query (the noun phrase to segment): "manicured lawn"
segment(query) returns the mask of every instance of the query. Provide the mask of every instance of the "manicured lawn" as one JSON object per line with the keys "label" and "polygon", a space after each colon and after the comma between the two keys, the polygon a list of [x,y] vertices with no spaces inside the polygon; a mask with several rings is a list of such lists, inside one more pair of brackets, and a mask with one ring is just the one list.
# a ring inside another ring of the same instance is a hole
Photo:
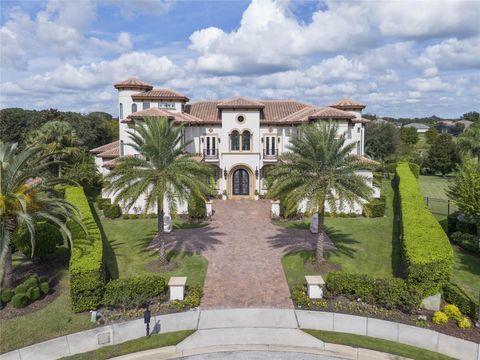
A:
{"label": "manicured lawn", "polygon": [[452,178],[447,176],[446,177],[438,176],[429,176],[419,175],[419,183],[421,192],[424,197],[434,198],[439,199],[443,199],[447,200],[448,198],[446,194],[446,189],[448,188],[449,182]]}
{"label": "manicured lawn", "polygon": [[189,330],[160,334],[155,335],[125,342],[117,345],[107,346],[97,350],[81,354],[60,358],[64,360],[102,360],[133,353],[157,348],[176,345],[190,335],[195,331]]}
{"label": "manicured lawn", "polygon": [[381,339],[365,336],[349,334],[337,332],[304,329],[305,332],[319,339],[328,343],[340,344],[357,348],[363,348],[388,353],[416,360],[453,360],[453,358],[437,353],[408,345]]}
{"label": "manicured lawn", "polygon": [[[106,248],[106,261],[108,270],[113,278],[121,278],[133,276],[150,271],[145,266],[154,261],[158,258],[157,252],[147,248],[149,244],[155,236],[157,223],[156,219],[114,220],[102,219],[103,229],[108,240]],[[170,259],[179,265],[172,271],[164,273],[167,280],[170,276],[179,275],[187,276],[188,285],[199,284],[203,285],[204,280],[208,263],[206,259],[200,255],[180,253],[171,254]],[[175,223],[175,228],[183,228],[192,227],[192,224],[182,223]],[[195,226],[201,226],[201,224]]]}
{"label": "manicured lawn", "polygon": [[[365,218],[361,217],[353,218],[325,218],[326,231],[338,249],[326,252],[326,259],[330,262],[340,265],[342,270],[352,272],[367,273],[374,276],[383,277],[391,277],[395,275],[399,260],[399,254],[398,243],[395,239],[393,225],[393,190],[389,180],[384,180],[382,190],[387,199],[386,217],[380,218]],[[303,266],[304,262],[312,257],[314,253],[305,251],[286,255],[282,260],[287,279],[290,285],[297,283],[303,283],[306,272]],[[308,219],[293,223],[277,223],[278,225],[287,227],[308,228],[309,224]]]}

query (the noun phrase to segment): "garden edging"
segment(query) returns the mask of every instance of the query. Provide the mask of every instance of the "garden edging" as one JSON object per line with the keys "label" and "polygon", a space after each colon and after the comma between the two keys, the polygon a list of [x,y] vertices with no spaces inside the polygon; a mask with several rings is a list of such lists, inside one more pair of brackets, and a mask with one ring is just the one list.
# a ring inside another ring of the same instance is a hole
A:
{"label": "garden edging", "polygon": [[[245,327],[256,328],[261,322],[261,327],[282,328],[295,328],[334,331],[375,337],[410,345],[441,353],[450,356],[467,360],[480,360],[480,344],[446,335],[430,330],[394,322],[346,314],[314,311],[283,309],[228,309],[226,310],[203,310],[156,316],[152,316],[151,328],[154,332],[163,333],[182,330],[191,330]],[[106,345],[113,345],[145,336],[145,325],[142,318],[130,321],[118,323],[60,337],[16,350],[0,355],[0,360],[30,360],[57,359],[61,357],[94,350]],[[289,320],[295,319],[296,324]]]}

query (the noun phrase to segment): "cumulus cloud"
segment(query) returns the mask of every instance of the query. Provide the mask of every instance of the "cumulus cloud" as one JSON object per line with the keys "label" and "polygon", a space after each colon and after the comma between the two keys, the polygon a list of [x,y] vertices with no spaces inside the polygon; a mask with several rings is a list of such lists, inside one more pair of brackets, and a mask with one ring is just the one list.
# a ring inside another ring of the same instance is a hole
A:
{"label": "cumulus cloud", "polygon": [[452,86],[447,82],[443,81],[440,77],[436,77],[432,78],[427,79],[423,78],[418,78],[412,79],[407,82],[408,86],[413,90],[421,92],[445,91],[450,90]]}

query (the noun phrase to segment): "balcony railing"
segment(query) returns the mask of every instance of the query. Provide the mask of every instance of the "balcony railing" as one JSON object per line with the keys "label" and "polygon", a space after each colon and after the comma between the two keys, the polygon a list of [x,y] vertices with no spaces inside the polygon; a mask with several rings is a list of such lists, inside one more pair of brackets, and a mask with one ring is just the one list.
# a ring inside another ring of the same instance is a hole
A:
{"label": "balcony railing", "polygon": [[204,149],[203,152],[203,160],[208,161],[208,160],[215,161],[213,160],[218,160],[218,149]]}
{"label": "balcony railing", "polygon": [[278,149],[263,149],[263,159],[269,161],[276,161],[278,157]]}

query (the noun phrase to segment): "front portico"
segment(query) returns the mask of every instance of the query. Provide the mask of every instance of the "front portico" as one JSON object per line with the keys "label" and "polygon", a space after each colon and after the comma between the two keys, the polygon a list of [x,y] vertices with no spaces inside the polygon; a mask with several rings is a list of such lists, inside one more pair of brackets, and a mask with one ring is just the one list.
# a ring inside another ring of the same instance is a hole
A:
{"label": "front portico", "polygon": [[228,188],[227,192],[229,198],[234,199],[253,199],[255,194],[256,186],[256,178],[254,173],[252,169],[247,165],[243,164],[239,164],[231,168],[228,174]]}

